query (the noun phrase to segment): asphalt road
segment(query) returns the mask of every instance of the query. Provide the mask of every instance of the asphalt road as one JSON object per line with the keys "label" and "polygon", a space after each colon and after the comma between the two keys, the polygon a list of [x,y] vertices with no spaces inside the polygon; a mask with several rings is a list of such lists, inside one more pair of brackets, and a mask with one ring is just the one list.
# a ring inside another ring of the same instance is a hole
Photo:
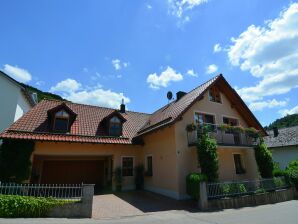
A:
{"label": "asphalt road", "polygon": [[0,219],[0,224],[67,224],[94,224],[98,223],[103,224],[134,224],[138,223],[147,224],[161,224],[165,223],[170,224],[245,224],[298,224],[298,203],[297,199],[292,201],[284,202],[272,205],[267,205],[255,207],[249,207],[238,209],[230,209],[217,212],[193,213],[185,211],[176,211],[174,210],[170,211],[149,213],[139,216],[125,217],[113,219],[102,219],[98,220],[92,219],[25,219]]}

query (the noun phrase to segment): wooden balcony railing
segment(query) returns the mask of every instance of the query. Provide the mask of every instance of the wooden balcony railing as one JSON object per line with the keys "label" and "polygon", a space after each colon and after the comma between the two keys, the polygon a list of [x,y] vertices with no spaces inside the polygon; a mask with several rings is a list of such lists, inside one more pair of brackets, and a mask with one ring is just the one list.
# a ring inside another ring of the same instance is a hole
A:
{"label": "wooden balcony railing", "polygon": [[187,133],[188,145],[191,146],[196,145],[197,141],[199,137],[203,132],[203,126],[207,127],[207,131],[210,137],[214,138],[217,142],[218,145],[227,146],[247,146],[251,147],[257,144],[258,142],[257,133],[249,133],[236,128],[235,127],[231,128],[225,128],[224,129],[222,125],[210,124],[205,124],[201,125],[198,125],[194,126],[193,130],[189,130],[188,128]]}

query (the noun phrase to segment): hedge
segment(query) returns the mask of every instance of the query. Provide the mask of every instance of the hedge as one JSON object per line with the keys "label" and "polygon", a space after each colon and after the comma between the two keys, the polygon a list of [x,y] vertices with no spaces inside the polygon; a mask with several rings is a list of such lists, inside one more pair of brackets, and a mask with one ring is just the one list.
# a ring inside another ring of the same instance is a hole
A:
{"label": "hedge", "polygon": [[71,203],[71,202],[63,200],[59,200],[54,198],[48,197],[50,198],[40,197],[23,196],[13,195],[0,195],[0,217],[5,218],[15,218],[20,217],[24,218],[35,217],[45,217],[51,208],[58,206],[60,206],[67,203]]}
{"label": "hedge", "polygon": [[298,190],[298,159],[296,160],[295,160],[289,163],[288,166],[287,165],[285,172],[286,170],[286,176],[293,185],[295,185],[297,192]]}
{"label": "hedge", "polygon": [[206,175],[198,173],[190,173],[186,178],[186,186],[187,194],[191,196],[192,198],[197,200],[199,199],[200,191],[200,182],[205,181],[207,181],[207,179]]}

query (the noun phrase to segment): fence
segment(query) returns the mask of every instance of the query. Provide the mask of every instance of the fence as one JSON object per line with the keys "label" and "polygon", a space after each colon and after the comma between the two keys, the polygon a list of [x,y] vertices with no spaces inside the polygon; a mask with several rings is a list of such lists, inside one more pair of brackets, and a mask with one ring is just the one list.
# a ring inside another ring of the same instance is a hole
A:
{"label": "fence", "polygon": [[261,193],[273,191],[280,189],[285,189],[290,187],[290,186],[284,177],[275,177],[277,178],[269,179],[265,179],[249,181],[226,182],[212,183],[207,183],[207,195],[208,199],[216,199],[228,197],[232,197],[244,195],[248,195],[257,193]]}
{"label": "fence", "polygon": [[7,195],[33,196],[34,197],[53,197],[58,199],[69,200],[81,200],[83,195],[83,185],[81,184],[72,184],[66,185],[60,184],[62,185],[54,184],[27,184],[5,183],[1,183],[0,181],[0,194]]}

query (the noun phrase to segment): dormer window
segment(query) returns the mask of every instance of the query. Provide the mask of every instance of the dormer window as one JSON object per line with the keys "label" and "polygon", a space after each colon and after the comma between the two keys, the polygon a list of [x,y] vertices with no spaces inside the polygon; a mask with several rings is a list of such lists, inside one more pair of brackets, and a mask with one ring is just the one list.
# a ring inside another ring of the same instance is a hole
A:
{"label": "dormer window", "polygon": [[214,86],[210,88],[209,91],[209,100],[212,102],[221,103],[221,98],[219,89],[215,86]]}
{"label": "dormer window", "polygon": [[53,130],[55,131],[62,132],[66,132],[68,131],[69,123],[69,117],[70,117],[68,113],[64,110],[61,110],[55,113],[55,114]]}
{"label": "dormer window", "polygon": [[116,116],[115,116],[111,118],[109,124],[109,135],[112,136],[121,136],[122,134],[122,123],[120,119]]}

